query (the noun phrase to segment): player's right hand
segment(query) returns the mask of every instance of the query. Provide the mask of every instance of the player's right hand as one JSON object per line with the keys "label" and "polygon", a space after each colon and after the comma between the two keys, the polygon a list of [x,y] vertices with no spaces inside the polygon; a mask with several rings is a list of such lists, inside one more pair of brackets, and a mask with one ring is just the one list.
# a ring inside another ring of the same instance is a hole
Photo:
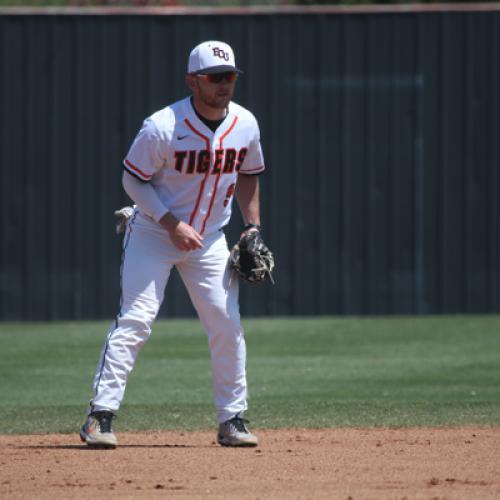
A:
{"label": "player's right hand", "polygon": [[178,225],[169,233],[172,241],[178,249],[186,251],[195,250],[203,247],[203,237],[191,226],[181,221],[180,221]]}
{"label": "player's right hand", "polygon": [[195,250],[203,247],[203,237],[191,226],[181,221],[179,221],[174,227],[168,230],[171,240],[178,249],[185,251]]}
{"label": "player's right hand", "polygon": [[203,237],[191,226],[182,221],[179,220],[168,211],[160,220],[159,222],[169,233],[171,240],[178,249],[184,251],[189,251],[198,249],[203,247]]}

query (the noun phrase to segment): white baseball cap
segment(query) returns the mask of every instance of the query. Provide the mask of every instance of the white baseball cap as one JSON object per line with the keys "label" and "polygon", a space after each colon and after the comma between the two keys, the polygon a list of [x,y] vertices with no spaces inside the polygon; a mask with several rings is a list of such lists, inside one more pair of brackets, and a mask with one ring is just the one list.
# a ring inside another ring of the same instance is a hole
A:
{"label": "white baseball cap", "polygon": [[207,41],[198,45],[191,51],[188,62],[188,74],[211,74],[232,71],[242,73],[242,71],[236,68],[234,52],[228,44],[220,41]]}

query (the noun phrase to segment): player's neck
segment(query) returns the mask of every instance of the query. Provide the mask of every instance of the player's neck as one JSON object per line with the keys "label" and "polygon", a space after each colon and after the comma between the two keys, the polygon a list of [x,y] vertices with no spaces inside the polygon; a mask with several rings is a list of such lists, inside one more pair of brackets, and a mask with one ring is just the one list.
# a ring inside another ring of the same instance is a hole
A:
{"label": "player's neck", "polygon": [[214,121],[223,119],[226,117],[228,110],[227,108],[216,108],[206,105],[205,103],[195,96],[192,96],[192,104],[198,114],[208,120]]}

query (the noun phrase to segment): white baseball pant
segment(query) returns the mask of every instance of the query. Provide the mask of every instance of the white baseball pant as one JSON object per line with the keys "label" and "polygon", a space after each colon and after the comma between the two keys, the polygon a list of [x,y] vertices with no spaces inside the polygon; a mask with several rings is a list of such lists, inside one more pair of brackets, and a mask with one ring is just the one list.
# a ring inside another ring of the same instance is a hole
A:
{"label": "white baseball pant", "polygon": [[136,211],[130,221],[124,238],[122,264],[122,300],[120,313],[109,332],[99,360],[94,380],[94,396],[91,403],[92,409],[117,411],[123,399],[128,376],[133,368],[140,350],[150,335],[152,326],[164,297],[164,293],[171,269],[175,265],[187,289],[208,338],[211,357],[214,399],[218,421],[223,422],[247,409],[246,348],[243,330],[241,326],[238,301],[238,279],[230,279],[230,272],[227,266],[229,251],[224,233],[220,231],[204,236],[204,248],[188,252],[177,249],[171,241],[167,231],[147,217]]}

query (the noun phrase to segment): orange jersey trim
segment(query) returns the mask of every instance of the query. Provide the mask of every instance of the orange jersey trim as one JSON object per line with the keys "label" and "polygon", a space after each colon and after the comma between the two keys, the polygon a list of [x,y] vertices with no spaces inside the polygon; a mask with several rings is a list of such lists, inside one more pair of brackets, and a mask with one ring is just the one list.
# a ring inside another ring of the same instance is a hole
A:
{"label": "orange jersey trim", "polygon": [[261,171],[265,170],[264,165],[262,165],[258,167],[253,169],[245,170],[240,170],[239,173],[243,174],[252,172]]}
{"label": "orange jersey trim", "polygon": [[137,174],[138,174],[142,177],[143,177],[147,180],[151,179],[153,175],[150,175],[146,174],[143,172],[137,167],[131,163],[131,162],[126,159],[125,158],[124,162],[128,168],[129,167],[132,170]]}

